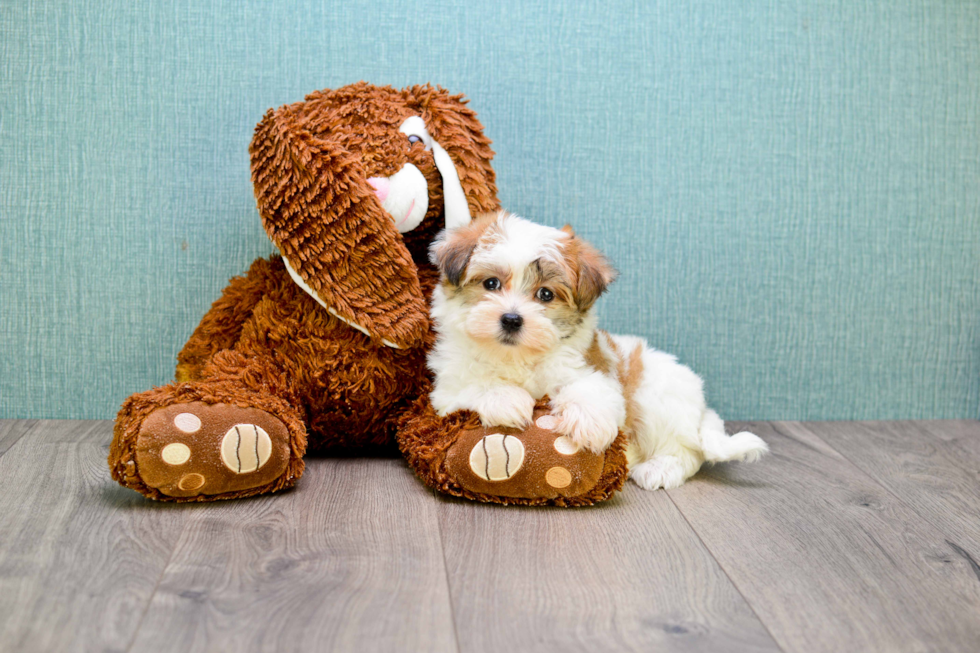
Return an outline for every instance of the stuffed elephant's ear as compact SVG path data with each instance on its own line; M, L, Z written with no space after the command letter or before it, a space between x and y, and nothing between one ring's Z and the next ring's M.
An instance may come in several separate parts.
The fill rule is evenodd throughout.
M360 160L328 137L315 136L307 129L302 116L287 106L275 111L269 110L257 127L250 146L253 184L259 211L268 235L281 252L294 279L335 316L386 345L402 348L420 344L428 329L427 306L420 288L417 269L395 228L366 181Z

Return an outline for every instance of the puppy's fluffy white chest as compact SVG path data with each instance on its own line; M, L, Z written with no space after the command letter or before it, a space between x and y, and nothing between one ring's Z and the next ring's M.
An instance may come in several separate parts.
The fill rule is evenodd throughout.
M437 386L449 394L466 385L490 386L505 384L522 388L535 399L554 394L560 388L594 371L586 363L583 353L591 339L595 319L590 316L573 336L555 350L532 356L520 351L506 351L503 346L490 349L479 346L461 332L450 330L441 333L436 345L428 358L428 366L437 377ZM434 297L434 313L440 300Z

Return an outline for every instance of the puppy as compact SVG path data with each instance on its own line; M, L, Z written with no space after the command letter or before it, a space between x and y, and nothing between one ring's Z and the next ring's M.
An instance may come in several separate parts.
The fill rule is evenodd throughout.
M705 463L734 460L755 461L768 449L757 435L745 432L727 436L721 418L706 406L700 378L673 356L650 348L642 338L610 335L598 329L591 307L617 275L606 259L567 226L561 230L539 225L503 211L481 216L469 224L440 234L430 248L431 260L441 271L441 283L434 291L431 312L438 338L427 362L436 379L430 399L440 416L463 408L477 412L485 426L528 427L536 400L548 394L558 431L582 447L598 453L609 447L622 428L629 437L627 456L632 480L645 489L678 487Z

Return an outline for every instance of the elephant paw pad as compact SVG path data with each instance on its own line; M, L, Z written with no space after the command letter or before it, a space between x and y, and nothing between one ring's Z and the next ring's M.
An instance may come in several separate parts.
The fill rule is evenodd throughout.
M288 430L278 418L259 409L223 404L206 404L202 402L191 402L159 408L148 416L141 427L136 445L136 461L140 476L147 485L168 496L189 497L204 494L213 495L246 490L270 483L285 472L290 454Z
M253 424L237 424L227 431L222 441L221 448L221 459L226 467L237 474L250 473L256 471L268 462L272 451L272 442L267 432L260 426Z
M496 433L484 437L472 448L469 460L472 471L479 477L488 481L501 481L512 477L521 467L523 463L525 452L524 444L517 437Z
M468 491L501 497L532 498L572 497L589 491L597 482L603 469L604 455L583 450L576 442L558 432L559 419L540 407L535 412L534 419L527 429L493 428L476 427L463 430L458 440L447 452L446 469Z

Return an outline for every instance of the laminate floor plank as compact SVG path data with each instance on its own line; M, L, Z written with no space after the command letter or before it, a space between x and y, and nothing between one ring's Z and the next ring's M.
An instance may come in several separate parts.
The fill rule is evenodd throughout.
M433 494L421 485L401 459L312 459L307 459L307 472L294 490L262 497L202 505L189 522L146 615L133 649L140 652L248 651L456 651L456 644Z
M37 651L122 651L128 648L180 534L188 510L151 502L111 481L106 460L112 429L112 422L38 421L0 459L0 650L22 653Z
M927 421L907 422L912 426L924 430L943 442L947 445L951 461L980 481L980 421L961 421L945 420L943 421Z
M755 465L726 464L706 469L685 485L668 494L785 651L976 651L980 636L980 583L969 561L954 555L945 535L813 433L795 423L756 423L737 425L760 434L771 446L772 454Z
M595 507L571 509L504 507L440 498L440 521L460 648L462 652L599 651L780 651L778 646L664 493L644 491L630 483L621 495Z
M2 456L9 448L34 427L39 422L36 420L0 420L0 456Z
M967 423L921 422L833 422L801 424L803 428L824 440L856 466L915 510L920 517L934 525L947 536L953 550L973 560L980 560L980 422Z
M970 441L980 446L980 423L976 420L921 420L904 422L926 430L939 439L946 441Z
M611 501L588 509L539 509L492 506L433 496L399 459L310 459L307 474L293 491L245 500L204 504L170 504L151 501L112 482L106 462L112 422L0 420L0 651L290 651L345 650L508 651L646 650L681 651L975 651L980 637L980 569L977 543L980 508L980 429L977 422L763 423L748 425L771 443L773 454L755 465L729 464L708 468L676 491L647 493L632 485Z

